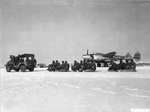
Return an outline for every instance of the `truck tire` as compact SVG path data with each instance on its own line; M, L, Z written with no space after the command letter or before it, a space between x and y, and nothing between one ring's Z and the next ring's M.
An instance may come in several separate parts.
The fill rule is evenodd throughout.
M93 63L92 67L92 71L93 73L96 69L96 67L95 63Z
M9 72L11 72L11 66L9 65L6 66L6 71Z
M76 67L73 65L71 68L72 71L76 72Z
M25 72L26 70L26 66L25 65L21 65L20 68L22 72Z

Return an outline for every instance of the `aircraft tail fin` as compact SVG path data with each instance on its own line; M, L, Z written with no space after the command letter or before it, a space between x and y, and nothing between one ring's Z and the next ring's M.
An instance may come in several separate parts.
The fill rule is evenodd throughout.
M89 50L87 48L87 56L89 54Z
M141 56L140 52L137 52L135 53L133 59L134 57L134 60L138 62L141 58Z

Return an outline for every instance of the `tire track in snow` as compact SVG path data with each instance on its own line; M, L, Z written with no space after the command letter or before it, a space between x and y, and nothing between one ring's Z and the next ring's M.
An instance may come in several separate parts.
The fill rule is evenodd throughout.
M122 85L119 87L126 89L127 90L134 91L138 91L140 89L136 88L130 88L127 86Z
M81 87L73 85L64 83L63 85L62 83L62 85L70 87L79 89Z
M149 98L149 96L141 95L135 94L127 93L128 95L140 98Z
M104 90L100 88L91 88L91 90L103 92L102 93L110 94L114 94L115 96L116 92L114 91Z
M57 86L61 85L55 82L45 82L56 86Z

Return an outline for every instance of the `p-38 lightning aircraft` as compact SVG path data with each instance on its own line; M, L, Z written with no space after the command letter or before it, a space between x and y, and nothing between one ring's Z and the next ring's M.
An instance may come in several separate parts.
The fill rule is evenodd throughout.
M141 54L138 52L135 53L133 57L129 54L131 53L128 53L124 56L118 55L117 56L115 51L104 54L102 53L97 53L89 54L87 49L87 54L85 54L82 56L84 60L95 61L93 62L97 63L97 67L101 67L103 64L104 67L108 67L108 65L112 59L113 60L116 61L122 59L123 60L130 59L134 59L135 61L139 61L141 57Z

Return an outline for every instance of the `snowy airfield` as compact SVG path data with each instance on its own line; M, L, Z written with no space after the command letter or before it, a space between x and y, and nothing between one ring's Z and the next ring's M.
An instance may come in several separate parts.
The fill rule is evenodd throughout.
M7 73L4 69L0 69L0 102L0 112L150 112L150 67L138 67L136 72L107 72L107 68L97 68L96 72L50 72L45 69L47 68L36 68L34 72L26 72L24 73L11 71L13 72Z

